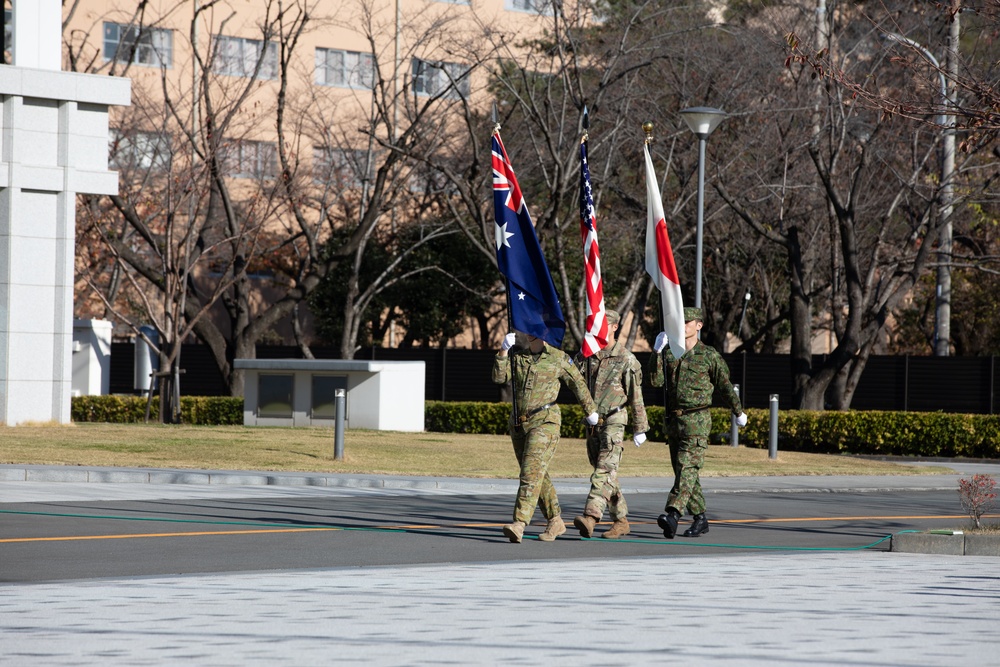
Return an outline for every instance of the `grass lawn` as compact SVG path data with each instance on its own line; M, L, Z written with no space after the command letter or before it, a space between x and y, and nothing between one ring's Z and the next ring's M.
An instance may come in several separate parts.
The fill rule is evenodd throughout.
M0 463L267 471L352 473L456 477L517 478L518 471L508 436L347 430L344 436L344 461L334 461L334 430L311 428L253 428L238 426L132 425L79 423L68 425L25 425L0 428ZM719 445L709 447L703 476L816 475L910 475L952 473L944 468L927 468L842 456L780 451L776 460L769 460L767 450ZM628 443L620 470L622 477L672 476L668 450L662 442L648 442L638 449ZM588 477L592 471L588 463L583 439L562 439L550 470L555 477Z

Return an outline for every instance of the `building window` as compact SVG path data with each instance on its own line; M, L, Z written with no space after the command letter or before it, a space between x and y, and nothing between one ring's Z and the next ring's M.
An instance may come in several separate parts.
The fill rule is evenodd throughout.
M347 390L347 378L343 376L328 376L312 375L312 395L311 418L316 419L336 419L336 393L338 389ZM345 418L346 416L346 391L345 393Z
M170 139L168 135L160 133L139 131L125 131L118 129L113 129L110 134L110 140L109 144L110 154L109 165L113 168L121 170L133 170L137 169L160 172L169 172L171 161Z
M412 74L414 91L420 95L436 95L447 90L443 97L453 99L468 96L470 90L469 77L469 68L462 64L456 63L427 61L414 58L412 62Z
M328 185L340 189L360 188L365 180L364 174L370 181L374 174L374 159L369 157L369 152L362 150L349 150L318 146L313 147L313 178L315 183L322 185Z
M147 28L104 22L104 60L147 66L164 67L172 67L172 30Z
M505 0L505 9L511 11L515 11L539 14L552 15L552 4L551 0Z
M444 174L425 165L423 165L410 173L408 181L410 191L416 193L422 193L428 195L444 194L450 196L458 195L458 190L455 186Z
M372 54L331 49L317 48L315 52L315 83L319 85L354 88L372 89L374 85L374 64Z
M277 156L276 145L271 142L265 142L245 140L240 140L227 143L223 148L223 161L225 172L229 177L240 178L274 179L277 174Z
M258 380L258 418L291 418L293 414L293 394L294 380L293 375L259 375Z
M263 41L229 36L216 35L214 39L215 49L213 69L215 73L228 76L249 77L253 75L265 46ZM273 80L277 78L278 69L277 46L274 42L267 42L266 48L257 77L258 79Z

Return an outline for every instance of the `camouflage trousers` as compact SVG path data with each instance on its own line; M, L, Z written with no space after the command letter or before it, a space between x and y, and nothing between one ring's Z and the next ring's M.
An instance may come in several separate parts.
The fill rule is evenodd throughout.
M622 494L618 477L618 471L623 453L624 424L612 424L604 427L595 428L587 440L587 450L590 463L595 469L591 477L591 487L585 506L584 513L600 520L607 507L612 520L625 519L629 510Z
M686 511L691 515L702 514L707 510L700 482L700 471L704 464L705 455L709 440L711 417L708 410L669 419L666 425L672 466L675 476L674 484L669 494L665 509L673 508L683 515Z
M519 486L516 499L513 520L530 523L536 507L540 506L543 515L547 520L562 513L555 490L548 472L548 467L554 455L559 438L560 425L551 423L544 423L524 431L516 426L511 429L511 437L515 455L520 467Z

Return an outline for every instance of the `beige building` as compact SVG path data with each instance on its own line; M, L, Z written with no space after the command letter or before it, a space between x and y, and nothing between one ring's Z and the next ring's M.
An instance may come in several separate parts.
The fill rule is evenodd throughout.
M417 159L400 160L381 173L396 145L405 143L413 155L465 149L450 132L466 108L488 109L488 70L504 59L516 58L519 41L544 29L552 13L536 0L346 0L154 0L140 5L132 0L67 0L64 4L64 69L132 78L133 106L112 112L111 166L118 169L132 215L145 219L173 250L144 249L135 224L120 233L135 240L117 251L163 252L156 260L182 278L187 262L193 275L225 279L244 248L249 258L248 276L257 283L251 307L260 309L287 294L288 280L276 277L301 270L301 258L329 235L365 219L372 192L383 187L385 208L375 228L402 223L399 211L426 210L410 203L436 186ZM115 278L88 274L88 267L102 264L97 256L78 258L77 310L96 318L111 308L124 317L129 304L115 299L137 289L144 277L129 276L124 266ZM90 223L80 221L80 243L99 255L101 228L123 213L94 206ZM182 324L177 298L161 295L163 325ZM264 339L289 339L292 328L288 319L276 323ZM421 137L409 139L406 133L414 123L424 123ZM224 299L205 283L205 301ZM193 241L203 225L218 229ZM294 196L279 191L284 187L296 187ZM113 252L104 258L104 265L114 264Z

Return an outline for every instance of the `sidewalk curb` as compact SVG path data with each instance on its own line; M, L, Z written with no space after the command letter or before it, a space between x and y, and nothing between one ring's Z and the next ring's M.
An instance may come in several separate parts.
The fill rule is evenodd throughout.
M466 493L515 493L518 486L518 479L402 476L364 474L139 468L87 467L66 465L0 464L0 482L146 484L153 485L234 486L273 486L372 489ZM707 494L753 493L881 493L897 491L951 491L957 489L957 475L867 477L863 476L817 476L702 477L703 490ZM624 493L668 493L674 479L665 477L622 477L620 483ZM589 493L589 477L574 478L554 478L553 482L560 493Z
M904 532L894 534L891 540L890 551L895 552L946 555L991 556L1000 558L1000 535L992 534L941 534L925 532Z

